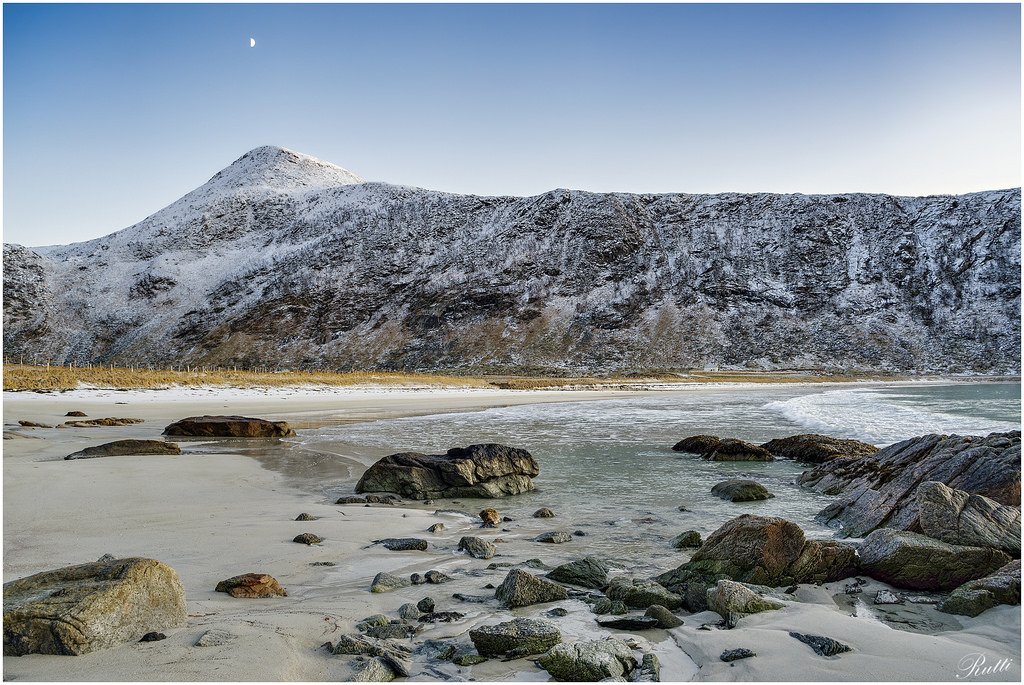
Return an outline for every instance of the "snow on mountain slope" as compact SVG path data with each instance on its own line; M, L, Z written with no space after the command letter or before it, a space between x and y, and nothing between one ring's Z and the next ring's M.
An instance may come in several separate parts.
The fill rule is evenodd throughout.
M1020 356L1020 190L919 198L855 194L828 196L753 194L687 195L599 194L559 189L536 197L473 197L363 181L346 170L278 147L254 149L194 192L132 227L86 243L33 250L4 245L5 341L7 353L58 361L141 363L261 364L311 368L452 368L606 370L726 365L999 372L1018 372Z

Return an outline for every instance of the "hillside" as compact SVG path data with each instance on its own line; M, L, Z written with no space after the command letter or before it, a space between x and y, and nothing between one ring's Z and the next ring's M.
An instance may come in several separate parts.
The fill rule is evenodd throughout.
M418 369L585 372L715 366L1018 373L1020 364L1020 189L918 198L855 194L820 196L760 194L602 194L558 189L535 197L474 197L364 181L344 169L282 148L264 147L251 151L196 190L134 226L89 242L43 248L4 245L4 343L7 356L61 362L170 365L176 363L315 369Z

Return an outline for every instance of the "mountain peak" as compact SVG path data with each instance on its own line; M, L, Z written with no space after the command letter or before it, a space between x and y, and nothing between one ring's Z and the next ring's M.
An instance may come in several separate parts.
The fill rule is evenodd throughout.
M214 185L226 188L233 188L257 186L283 190L307 188L313 189L355 184L364 182L361 177L343 168L308 155L278 146L268 145L255 148L244 154L230 165L212 177L208 185Z

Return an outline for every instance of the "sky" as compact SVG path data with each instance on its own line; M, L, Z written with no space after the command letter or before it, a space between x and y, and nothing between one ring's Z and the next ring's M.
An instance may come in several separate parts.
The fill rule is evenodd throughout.
M202 184L251 148L278 144L337 164L371 180L480 195L535 195L554 188L636 192L881 192L908 196L1019 187L1021 163L1020 5L995 5L160 5L4 4L3 14L3 240L33 246L88 240L131 225Z

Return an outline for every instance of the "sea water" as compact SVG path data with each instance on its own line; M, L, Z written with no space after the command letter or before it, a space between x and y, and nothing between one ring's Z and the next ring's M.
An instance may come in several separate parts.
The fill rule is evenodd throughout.
M858 386L765 386L683 388L677 391L617 399L525 405L335 425L299 432L302 440L291 462L304 464L306 473L328 497L350 494L361 471L383 455L405 451L440 454L452 447L495 442L530 450L542 467L533 492L499 501L471 500L435 503L473 511L489 505L514 518L527 517L543 505L561 514L551 528L586 533L588 548L629 563L666 549L666 541L681 531L693 528L705 536L729 519L742 513L781 516L800 524L811 537L825 537L833 533L815 521L815 515L834 499L797 486L795 480L807 466L783 459L772 462L711 462L670 449L678 440L696 434L711 434L759 443L778 437L810 432L860 440L882 446L927 433L983 434L1020 428L1020 383L925 383ZM729 478L750 478L762 484L776 496L761 502L730 503L709 494L713 485Z

